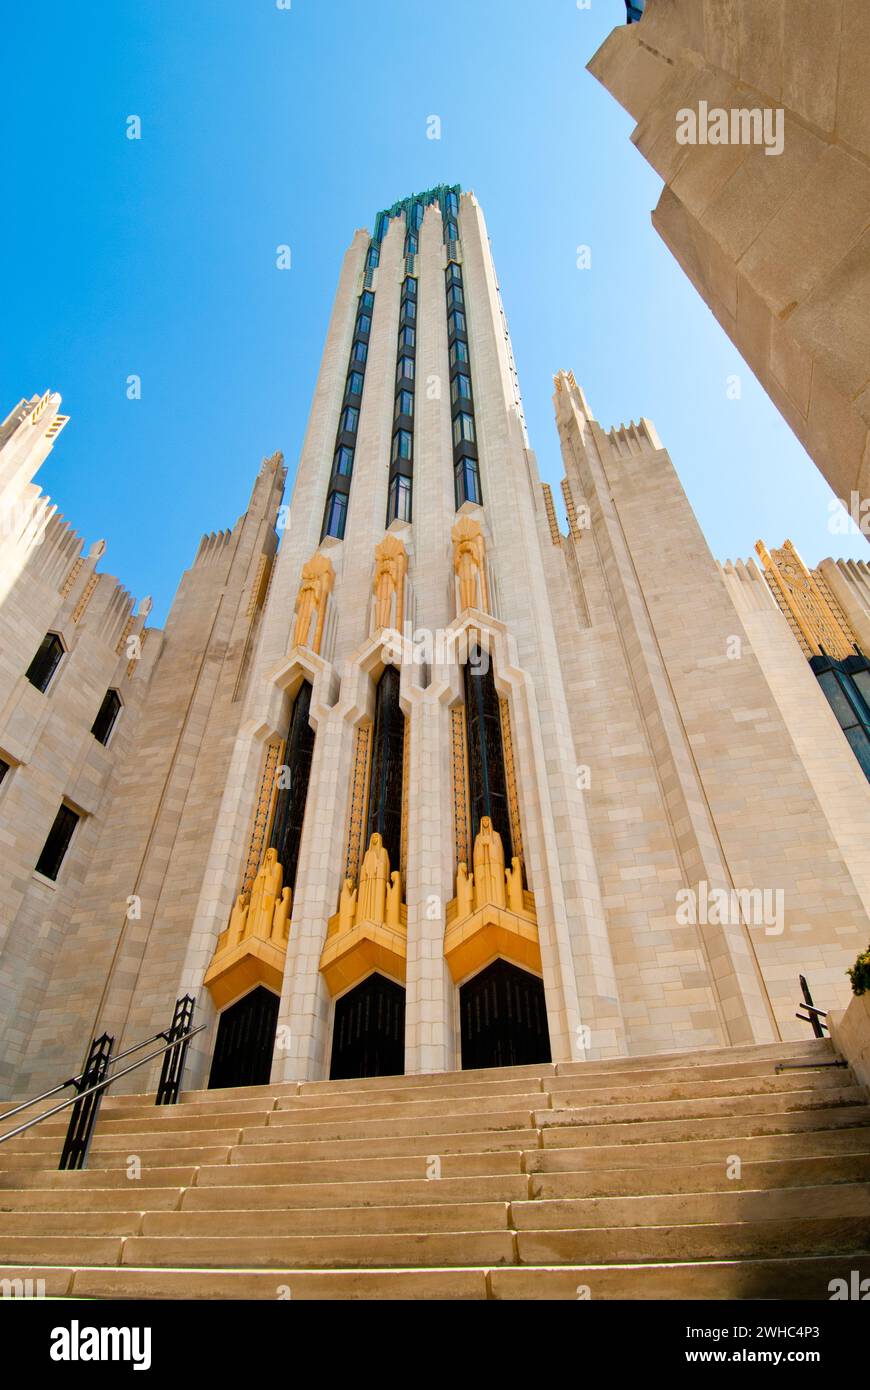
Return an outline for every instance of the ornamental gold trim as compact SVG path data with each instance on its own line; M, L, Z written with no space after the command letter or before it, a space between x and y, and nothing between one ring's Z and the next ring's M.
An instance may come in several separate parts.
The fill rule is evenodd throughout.
M807 656L825 654L838 660L853 655L857 640L837 605L835 610L826 587L822 589L819 576L809 571L791 541L787 539L781 548L769 551L761 540L754 546L764 566L766 580L781 610L796 625L798 639Z
M509 702L507 698L500 698L499 702L504 760L512 841L514 855L523 861L524 857L516 773Z
M263 858L269 831L271 827L277 793L277 773L283 757L285 741L269 743L265 751L263 768L241 892L251 891Z
M345 861L345 877L356 881L359 874L362 857L371 752L372 725L370 721L356 728L353 763L353 782Z
M454 833L456 863L468 863L471 851L470 834L468 779L468 764L464 706L460 705L451 710L452 769L453 777Z
M92 574L81 595L77 603L73 612L72 619L74 623L78 623L83 615L98 584L99 578L98 574Z

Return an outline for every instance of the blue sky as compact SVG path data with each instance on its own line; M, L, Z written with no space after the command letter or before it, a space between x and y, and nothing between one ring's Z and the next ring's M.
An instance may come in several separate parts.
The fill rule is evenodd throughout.
M34 392L57 388L71 419L39 479L86 540L107 539L106 567L138 596L155 596L154 622L161 622L202 532L230 526L244 508L260 459L281 447L293 478L343 251L357 229L398 198L443 181L473 189L484 206L515 350L529 427L543 477L557 485L561 467L550 399L554 370L572 368L605 427L645 415L654 421L718 558L747 557L759 535L772 545L789 536L810 563L830 554L867 558L864 537L829 533L829 489L649 224L661 183L629 142L632 121L585 70L585 63L624 14L623 0L594 0L587 11L568 0L296 0L288 10L269 0L40 0L38 8L10 6L3 22L7 70L0 88L5 210L2 220L3 331L0 335L0 415ZM292 270L276 269L276 246L292 248ZM142 140L125 138L130 114L142 117ZM142 400L125 397L130 374L142 377ZM427 117L441 117L442 139L426 139ZM577 269L577 246L591 248L591 269ZM742 398L729 400L725 383L737 373Z

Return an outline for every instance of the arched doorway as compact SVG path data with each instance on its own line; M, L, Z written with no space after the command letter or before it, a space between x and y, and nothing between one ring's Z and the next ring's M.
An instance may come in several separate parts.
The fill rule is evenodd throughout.
M405 989L379 973L374 973L338 999L335 1004L330 1079L344 1079L386 1075L402 1075L404 1071Z
M501 959L497 959L460 987L461 1041L462 1069L470 1069L543 1063L551 1061L550 1044L543 983L541 979Z
M221 1088L269 1083L280 1000L278 995L262 986L258 986L222 1012L220 1016L208 1088Z

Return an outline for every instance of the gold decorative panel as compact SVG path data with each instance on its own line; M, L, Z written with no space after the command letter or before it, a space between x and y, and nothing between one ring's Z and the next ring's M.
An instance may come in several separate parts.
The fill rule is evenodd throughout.
M781 548L769 552L763 542L758 541L755 548L762 562L768 584L780 608L793 625L800 644L808 657L821 654L822 650L831 657L839 660L854 654L856 638L820 576L808 570L791 541L786 540Z
M468 864L470 856L470 835L467 750L464 706L460 705L451 710L452 757L455 847L457 865L463 862Z
M66 597L71 593L72 589L84 563L84 559L80 557L74 561L63 582L60 591L62 597Z
M362 855L363 839L367 801L368 777L371 752L372 726L370 722L357 727L354 754L352 795L345 862L345 876L355 881L358 877Z
M501 719L502 737L511 831L514 854L522 861L524 856L514 755L509 702L506 698L500 698L499 702Z
M92 574L79 599L73 612L73 622L77 623L83 615L97 586L98 578L97 574Z
M281 742L267 745L258 799L251 836L247 861L242 887L242 893L251 891L263 858L277 791L277 771L281 763L285 744Z
M541 484L544 500L545 510L549 527L552 543L557 546L561 544L561 537L559 529L553 500L552 491L549 484L543 483Z

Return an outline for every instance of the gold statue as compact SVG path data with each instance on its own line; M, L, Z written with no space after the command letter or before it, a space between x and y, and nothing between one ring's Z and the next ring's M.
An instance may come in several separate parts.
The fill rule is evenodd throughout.
M394 534L389 534L375 547L375 567L373 585L375 600L375 629L394 628L401 633L403 616L404 580L407 568L407 555L403 541ZM393 599L395 595L395 616L393 622Z
M357 891L354 886L352 878L347 877L344 881L341 892L339 907L339 931L349 930L354 924L357 902Z
M276 905L273 918L272 933L272 938L280 945L286 944L289 936L289 923L292 907L292 896L290 886L285 886L282 891L281 896Z
M376 831L372 836L362 864L358 897L356 921L369 921L382 926L385 920L387 885L390 873L389 857L380 834Z
M501 908L506 905L504 853L501 837L493 828L491 818L485 815L481 820L478 834L475 840L473 853L475 909L489 903Z
M466 862L460 862L458 866L456 884L457 910L457 917L461 919L471 915L474 909L473 893L474 881L473 875L468 875Z
M250 893L246 891L237 896L231 915L226 943L227 947L231 948L239 944L247 934L247 925L249 913Z
M393 871L390 876L390 885L387 889L385 923L387 927L397 930L400 928L401 888L401 874L397 871Z
M484 612L489 612L489 600L486 575L485 544L480 522L465 514L453 527L451 534L454 552L453 559L459 586L459 614L470 608L476 608Z
M283 870L275 848L269 847L266 852L252 887L248 915L248 933L267 941L271 936L276 904L281 896L283 881Z
M296 606L296 621L293 640L293 646L308 646L314 653L319 653L323 633L328 597L334 584L334 572L331 560L324 554L317 552L303 565ZM311 636L312 622L315 631Z
M522 914L524 906L522 872L520 860L516 855L511 858L511 867L505 871L507 906L510 911Z

